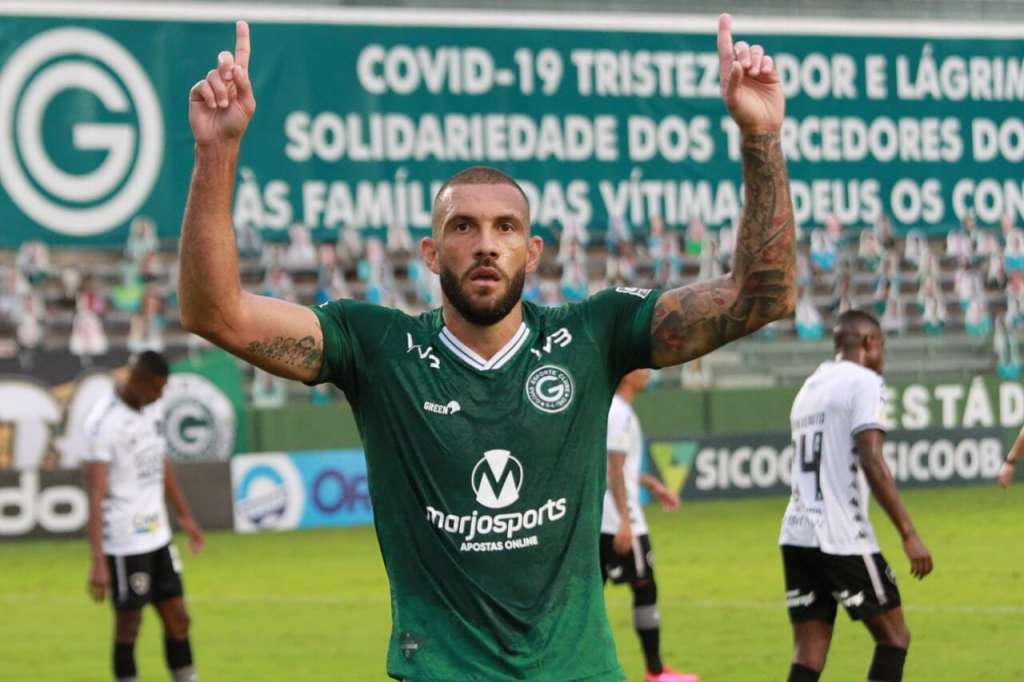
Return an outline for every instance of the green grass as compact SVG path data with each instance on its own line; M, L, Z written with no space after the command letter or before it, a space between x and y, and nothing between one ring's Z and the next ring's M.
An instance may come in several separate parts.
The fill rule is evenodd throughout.
M389 619L386 581L372 530L362 528L252 536L210 533L204 555L184 558L187 596L193 617L193 643L199 670L204 681L382 681ZM1007 493L991 487L907 491L904 497L936 559L936 572L923 582L910 580L900 546L880 510L873 511L885 553L898 573L913 639L905 679L934 682L969 679L1024 680L1024 658L1016 654L1024 628L1024 545L1021 541L1024 485ZM665 658L672 666L700 672L706 682L784 680L790 655L789 627L782 604L781 566L775 542L785 500L776 498L738 502L692 503L673 514L649 512L657 557ZM0 545L0 679L8 682L107 680L112 610L86 599L87 552L84 541L40 542ZM873 645L864 630L841 615L824 680L864 680ZM628 588L608 588L608 607L621 659L632 681L641 679L642 664L632 628ZM151 609L146 616L137 653L142 681L165 680L158 620Z

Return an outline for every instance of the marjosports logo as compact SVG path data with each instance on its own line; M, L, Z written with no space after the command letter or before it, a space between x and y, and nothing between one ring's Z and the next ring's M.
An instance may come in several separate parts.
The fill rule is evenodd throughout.
M53 231L72 236L86 236L101 233L127 222L147 199L158 176L162 161L164 132L160 103L149 79L135 58L113 39L94 30L68 27L50 30L34 36L8 56L0 74L0 182L12 201L30 218ZM44 121L70 126L70 150L45 139L54 133L44 129ZM99 112L92 121L69 120L69 112ZM104 155L98 165L89 161L98 151ZM76 106L68 106L68 96L76 97ZM62 151L56 163L50 151Z
M478 503L493 510L509 506L518 500L523 477L522 464L506 450L491 450L486 452L474 468L471 475L472 485Z
M254 532L264 530L290 530L298 527L305 507L304 487L300 474L289 457L283 454L249 455L233 458L231 464L234 495L235 529L240 532Z
M200 375L191 373L175 373L170 376L166 387L163 400L165 407L166 435L172 458L179 461L212 460L225 461L233 454L236 428L236 416L233 404L216 385Z
M525 388L526 394L530 402L541 411L549 413L559 413L566 409L571 403L574 396L574 384L571 376L565 369L552 365L545 365L533 371L527 378Z
M557 500L548 499L545 504L537 508L491 515L475 510L466 515L446 513L431 506L426 507L427 521L448 534L463 536L459 551L470 552L511 550L540 545L538 535L523 535L520 531L528 531L563 518L567 512L567 499L563 497ZM484 453L471 472L470 480L477 504L490 509L502 509L517 503L524 479L524 469L519 460L506 450L494 449ZM481 542L480 537L491 535L498 539Z

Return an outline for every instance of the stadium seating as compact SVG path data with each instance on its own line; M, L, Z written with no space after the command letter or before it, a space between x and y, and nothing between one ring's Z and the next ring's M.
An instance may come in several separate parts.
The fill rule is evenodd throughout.
M1003 315L1012 334L1021 326L1019 276L1009 279L991 264L1004 262L1003 245L1021 234L1005 224L1002 231L977 229L970 237L955 230L945 238L926 239L917 229L895 242L873 230L842 229L832 224L804 231L800 246L801 305L808 320L798 335L795 320L781 321L763 332L710 356L684 380L674 371L662 372L663 384L731 386L787 385L798 381L830 352L828 328L836 313L854 306L876 311L891 336L886 374L893 380L967 376L996 369L997 352L991 337L992 321ZM203 343L182 330L177 314L175 242L142 239L124 249L50 249L48 253L0 251L0 281L7 283L0 301L0 357L11 358L19 353L18 323L31 308L30 296L45 310L39 321L42 334L38 349L55 353L69 348L77 307L97 306L111 354L118 355L151 344L150 329L167 350L181 352L199 347ZM300 227L287 234L248 236L241 262L242 282L249 290L291 298L306 305L342 295L393 305L413 313L435 306L439 293L420 263L409 231L393 229L380 234L351 230L314 244ZM608 234L577 229L547 234L549 245L537 274L528 280L525 297L546 304L558 304L610 286L672 286L728 271L733 238L730 228L714 234L695 222L678 234L657 225L653 231L622 226ZM83 290L92 291L83 304Z

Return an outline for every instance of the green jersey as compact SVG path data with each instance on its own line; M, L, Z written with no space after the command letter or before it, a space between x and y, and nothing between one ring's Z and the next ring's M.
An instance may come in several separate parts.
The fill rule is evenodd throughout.
M440 309L414 317L393 309L342 299L314 309L323 328L325 363L318 381L336 383L350 399L366 453L370 493L377 535L390 583L393 627L387 662L389 676L414 682L503 682L508 680L618 682L624 679L606 619L598 547L605 479L607 413L617 385L625 372L650 365L650 327L657 291L623 288L606 290L579 304L550 309L523 302L523 324L505 348L486 360L458 341L445 326Z

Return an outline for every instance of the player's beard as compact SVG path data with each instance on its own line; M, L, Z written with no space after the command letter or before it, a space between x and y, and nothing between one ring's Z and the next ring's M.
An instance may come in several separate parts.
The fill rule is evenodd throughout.
M447 299L466 321L477 326L489 326L495 324L505 318L520 300L525 280L525 266L509 278L492 262L484 261L475 264L467 270L464 276L460 278L446 266L442 265L440 275L440 282L443 293ZM507 284L505 294L491 303L482 303L474 301L464 290L471 284L469 277L474 270L482 266L487 266L499 271L502 278Z

